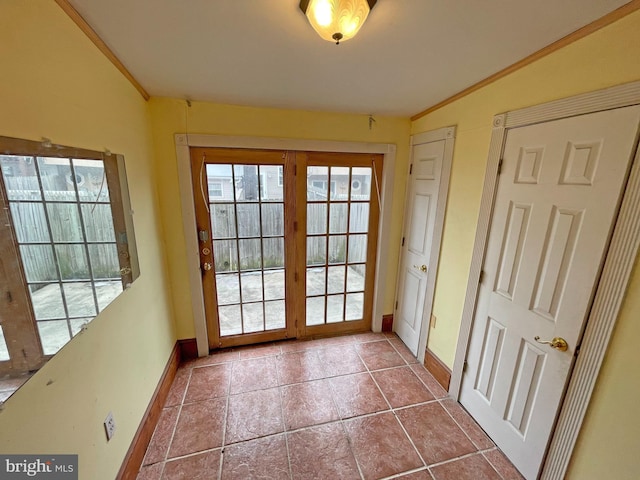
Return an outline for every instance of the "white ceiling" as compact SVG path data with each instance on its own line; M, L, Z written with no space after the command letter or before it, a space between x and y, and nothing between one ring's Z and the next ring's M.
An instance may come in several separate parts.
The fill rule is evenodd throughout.
M69 0L151 95L182 98L230 104L385 115L412 115L439 102L625 4L628 0L379 0L357 37L338 46L320 39L299 9L297 0Z

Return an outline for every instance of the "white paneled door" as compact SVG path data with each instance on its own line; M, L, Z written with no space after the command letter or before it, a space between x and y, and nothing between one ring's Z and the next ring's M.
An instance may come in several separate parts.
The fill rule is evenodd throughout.
M406 203L406 211L398 293L397 297L398 303L394 323L395 331L411 351L417 356L424 315L428 276L433 243L441 176L445 151L445 140L413 145L412 164L408 186L409 190Z
M590 307L636 144L640 117L640 105L570 118L509 130L507 135L473 326L460 398L461 402L528 480L538 475Z

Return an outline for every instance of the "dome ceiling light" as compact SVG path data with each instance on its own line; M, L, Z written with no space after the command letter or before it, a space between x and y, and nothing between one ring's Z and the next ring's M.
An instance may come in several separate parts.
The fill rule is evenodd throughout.
M366 20L370 11L375 5L378 0L300 0L300 8L307 17L311 25L321 38L328 41L335 42L336 44L354 37Z

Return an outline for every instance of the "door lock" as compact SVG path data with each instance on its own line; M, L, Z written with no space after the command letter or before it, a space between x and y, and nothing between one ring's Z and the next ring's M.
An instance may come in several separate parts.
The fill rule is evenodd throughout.
M559 337L554 338L550 341L546 341L540 340L539 335L533 338L537 343L542 344L546 344L550 346L555 349L562 351L566 351L568 348L568 343L563 338Z

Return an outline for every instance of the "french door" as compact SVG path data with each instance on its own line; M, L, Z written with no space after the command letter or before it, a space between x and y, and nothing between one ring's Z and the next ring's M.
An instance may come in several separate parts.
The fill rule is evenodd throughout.
M380 176L382 156L262 150L191 148L191 165L204 299L210 348L224 347L306 336L369 330L371 322L379 202L376 181Z
M303 282L299 283L297 298L304 299L304 322L306 335L327 334L370 329L371 325L379 210L379 204L377 179L381 177L382 155L307 152L298 154L298 163L305 174L297 179L298 193L298 205L307 205L297 211L301 234L297 238L298 251L304 254L300 264L304 269Z

